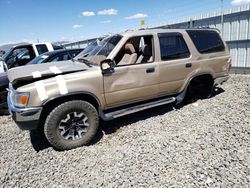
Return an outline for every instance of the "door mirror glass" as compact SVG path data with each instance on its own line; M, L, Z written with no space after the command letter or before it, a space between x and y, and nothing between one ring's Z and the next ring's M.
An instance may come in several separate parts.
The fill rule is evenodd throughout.
M115 62L110 59L105 59L107 60L103 60L100 65L101 69L103 73L110 73L114 72L114 68L116 64L115 63Z

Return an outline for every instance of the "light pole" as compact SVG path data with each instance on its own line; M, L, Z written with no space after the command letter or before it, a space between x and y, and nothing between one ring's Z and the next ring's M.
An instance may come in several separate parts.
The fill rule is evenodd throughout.
M224 4L223 0L221 0L221 29L222 27L221 32L223 37L224 26L223 28L224 22L224 14L223 16L224 12L223 14L223 8Z

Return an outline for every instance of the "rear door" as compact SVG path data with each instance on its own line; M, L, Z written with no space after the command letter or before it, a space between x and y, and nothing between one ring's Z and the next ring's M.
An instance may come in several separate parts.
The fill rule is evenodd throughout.
M184 84L186 78L193 70L195 66L191 61L191 54L186 42L182 34L178 32L174 32L172 33L159 33L158 36L160 51L160 57L159 68L160 72L159 83L159 95L161 96L173 94L178 93Z

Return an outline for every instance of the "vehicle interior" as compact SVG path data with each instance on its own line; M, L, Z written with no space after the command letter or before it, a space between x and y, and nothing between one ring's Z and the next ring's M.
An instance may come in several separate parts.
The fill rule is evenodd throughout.
M6 60L6 61L8 68L12 68L14 67L26 65L27 63L36 57L35 53L32 48L32 46L25 46L27 47L18 48L13 50L12 52Z
M144 36L134 37L130 38L124 45L118 53L114 60L118 66L130 65L137 64L153 62L153 36L151 35L147 35L149 36Z

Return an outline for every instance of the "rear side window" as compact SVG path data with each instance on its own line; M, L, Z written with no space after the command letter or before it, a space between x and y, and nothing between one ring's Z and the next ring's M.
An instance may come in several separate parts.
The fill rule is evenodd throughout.
M60 61L69 60L70 58L68 54L60 54L56 56L49 60L49 62L55 62Z
M56 45L52 45L54 50L65 49L63 47Z
M186 30L197 49L200 53L207 53L220 52L225 50L225 47L221 38L217 32L216 31L208 30Z
M48 51L48 49L46 45L44 44L38 44L40 45L36 45L37 50L39 55L44 53Z
M185 41L180 33L165 33L163 34L158 34L159 39L160 43L161 58L163 61L170 60L186 58L190 56L190 53L187 46Z
M73 58L79 54L82 50L74 50L76 51L71 51L69 52L71 57Z

